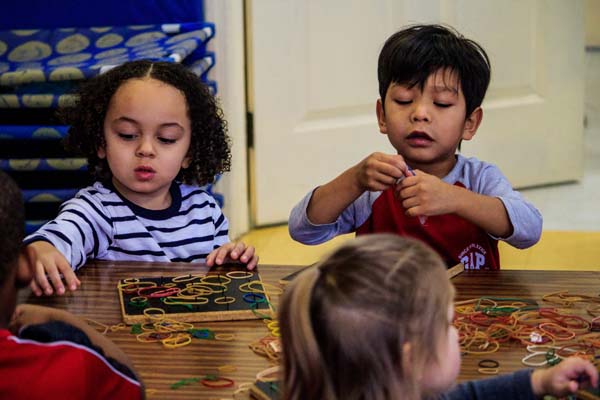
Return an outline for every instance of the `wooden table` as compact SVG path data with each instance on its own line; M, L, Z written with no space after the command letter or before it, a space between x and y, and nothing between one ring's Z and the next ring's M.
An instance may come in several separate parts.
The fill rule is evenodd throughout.
M237 366L237 371L223 375L233 379L237 386L243 382L253 382L256 373L270 366L267 359L255 354L249 349L248 344L269 334L265 324L258 320L247 321L196 323L197 327L210 329L218 333L235 333L236 339L230 342L194 339L191 345L175 349L168 349L157 343L141 343L127 330L107 333L108 337L116 343L131 357L147 389L156 390L149 399L213 399L232 398L233 389L209 389L196 383L173 390L169 386L184 378L200 377L217 372L217 367L228 364ZM121 322L121 318L116 286L119 280L132 277L171 276L193 273L205 273L207 269L203 266L180 263L128 263L92 262L77 272L82 284L80 290L62 297L40 298L23 293L20 300L66 309L82 317L91 318L104 324L113 325ZM526 271L503 270L491 271L464 272L452 280L457 289L457 301L484 296L516 297L540 300L544 294L565 290L579 294L598 295L600 288L600 273L595 272L559 271ZM468 355L463 358L460 380L484 378L477 371L477 362L484 358L493 358L499 362L502 373L523 368L520 360L526 353L524 346L503 344L500 351L490 356L478 356ZM298 270L298 266L260 265L259 270L262 280L268 283L277 284L280 278ZM274 306L278 306L278 298L271 298ZM585 309L579 309L580 314L585 317Z

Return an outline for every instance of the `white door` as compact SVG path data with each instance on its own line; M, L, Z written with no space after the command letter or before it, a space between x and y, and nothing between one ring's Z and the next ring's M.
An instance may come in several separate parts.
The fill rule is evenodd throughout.
M384 135L379 134L375 114L375 102L377 98L377 57L385 39L403 25L420 22L445 22L486 47L492 62L492 83L484 104L484 121L474 140L464 144L463 152L498 165L516 187L521 187L579 179L582 173L583 99L583 14L581 1L543 0L516 0L499 2L494 0L379 0L375 1L345 0L255 0L247 3L249 109L253 114L254 152L251 156L254 223L261 225L287 221L290 209L310 189L329 180L374 151L394 152Z

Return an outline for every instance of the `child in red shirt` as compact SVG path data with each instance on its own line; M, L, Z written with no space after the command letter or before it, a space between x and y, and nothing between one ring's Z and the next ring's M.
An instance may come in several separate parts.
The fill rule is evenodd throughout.
M15 308L18 288L27 286L32 278L33 269L21 252L21 246L24 235L24 208L20 190L8 175L0 171L0 370L0 399L13 399L140 399L144 397L142 384L133 372L131 363L125 354L113 343L73 315L62 310L30 305L22 305Z

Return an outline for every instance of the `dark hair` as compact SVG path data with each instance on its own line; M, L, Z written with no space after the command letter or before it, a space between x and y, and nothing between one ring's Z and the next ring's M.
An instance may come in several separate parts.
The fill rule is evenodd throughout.
M11 177L4 172L0 170L0 285L4 280L10 269L14 267L24 236L24 206L21 191Z
M288 400L317 399L337 400L356 399L388 400L400 398L401 393L407 398L418 398L420 394L418 380L424 368L432 362L438 362L438 345L448 326L447 313L455 292L448 279L445 266L439 255L422 242L391 234L372 234L358 237L345 243L314 266L302 272L286 289L280 302L279 315L283 353L283 398ZM405 343L411 343L411 366L403 365L403 349Z
M111 99L119 87L128 80L147 77L161 81L176 88L183 93L187 104L191 127L191 140L189 152L191 162L189 167L181 170L177 178L186 183L202 185L213 182L216 175L229 170L231 157L228 137L226 131L226 123L221 110L205 84L182 64L141 60L125 63L91 79L80 86L77 91L78 99L73 107L61 108L60 115L70 127L65 142L67 149L87 157L89 170L93 178L104 182L109 181L112 176L106 159L99 159L96 150L105 145L104 132L104 122Z
M466 119L482 103L490 81L491 68L489 59L484 49L476 42L466 38L452 28L439 25L414 25L399 31L387 39L379 55L378 68L379 91L382 103L385 104L385 96L391 83L404 84L410 86L419 85L422 89L429 76L440 69L448 69L456 74L466 101Z

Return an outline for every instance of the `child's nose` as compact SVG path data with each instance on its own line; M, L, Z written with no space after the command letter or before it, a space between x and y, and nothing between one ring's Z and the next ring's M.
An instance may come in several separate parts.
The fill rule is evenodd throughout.
M155 155L154 147L153 145L152 140L144 138L139 142L139 144L136 151L136 155L137 155L141 157L150 157Z
M427 122L430 121L430 114L429 109L425 103L423 102L417 102L413 104L415 104L415 108L413 109L412 116L413 121L417 122L419 121L423 121Z

